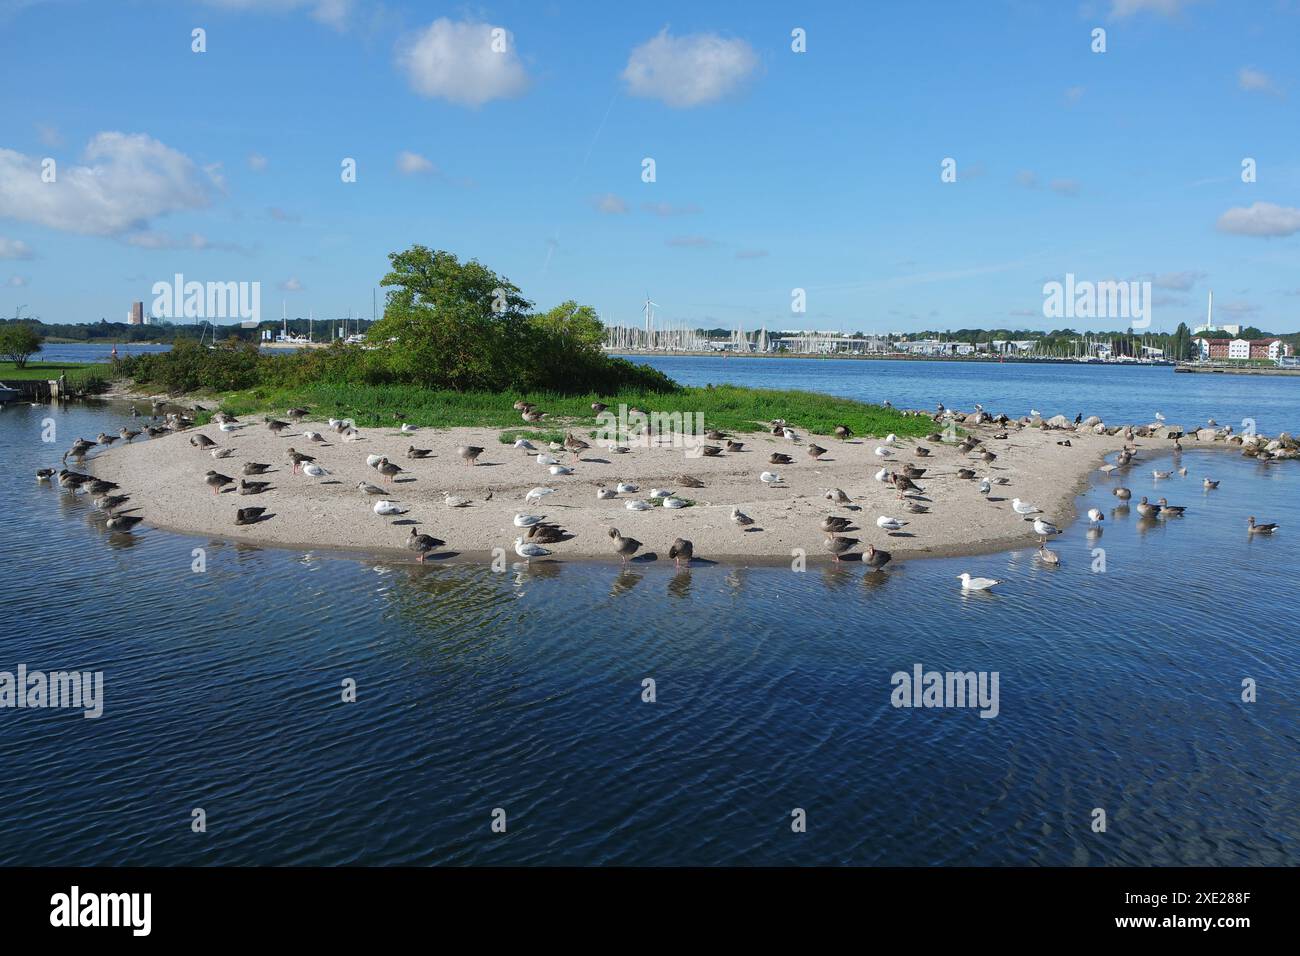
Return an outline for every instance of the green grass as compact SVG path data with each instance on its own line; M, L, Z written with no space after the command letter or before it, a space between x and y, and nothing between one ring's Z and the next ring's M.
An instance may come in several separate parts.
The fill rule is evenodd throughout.
M611 396L526 395L503 393L429 391L413 386L369 386L320 383L298 388L256 388L218 396L222 409L234 415L270 414L283 416L287 407L310 406L313 418L352 418L360 426L391 426L401 421L428 427L486 427L508 429L509 442L522 435L533 440L551 441L565 429L593 429L597 423L591 402L602 401L617 415L620 404L639 407L653 413L680 414L694 423L696 413L702 414L704 428L739 434L764 430L771 419L783 418L799 431L830 436L837 424L847 424L858 436L882 436L891 432L903 437L923 436L934 427L927 417L907 417L892 409L804 391L752 389L733 386L685 387L671 393L628 393ZM521 399L531 401L549 415L538 427L524 426L512 403ZM664 423L664 430L679 430L675 419Z
M70 381L75 373L88 369L95 370L95 363L58 363L29 361L25 368L19 369L11 362L0 362L0 381L56 380L62 373L67 373ZM107 370L107 366L100 366L101 369Z

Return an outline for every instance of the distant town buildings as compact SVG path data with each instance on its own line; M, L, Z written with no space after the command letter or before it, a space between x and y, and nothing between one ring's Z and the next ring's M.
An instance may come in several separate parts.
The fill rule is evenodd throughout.
M1270 360L1275 361L1294 354L1293 348L1277 337L1258 339L1227 338L1223 337L1210 338L1202 336L1194 340L1198 348L1199 358L1204 361L1219 361Z
M133 325L145 325L149 324L149 317L144 311L144 305L142 301L133 302L127 318L128 324Z

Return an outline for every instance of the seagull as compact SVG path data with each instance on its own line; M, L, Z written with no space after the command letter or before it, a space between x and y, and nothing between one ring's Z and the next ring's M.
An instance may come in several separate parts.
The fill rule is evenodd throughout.
M1037 409L1031 408L1030 411L1030 416L1036 418L1041 417L1041 413Z
M1116 464L1108 463L1100 466L1099 470L1105 473L1109 473L1115 470L1118 466Z
M754 519L740 511L739 507L733 507L730 516L731 521L742 527L749 526L754 524Z
M849 504L851 500L849 496L842 490L837 487L826 492L824 496L825 498L835 504Z
M225 421L219 424L219 430L223 432L232 432L244 427L241 423Z
M1257 524L1255 516L1250 516L1248 520L1248 534L1260 534L1269 535L1275 533L1279 527L1277 523Z
M478 458L484 450L482 447L467 445L457 447L457 453L465 463L472 466L476 464Z
M782 429L782 434L785 439L795 442L798 442L798 436L793 430L787 427Z
M233 448L215 448L210 453L214 459L222 459L230 457L233 453Z
M879 482L885 482L889 480L889 473L887 468L881 468L873 477Z
M557 464L559 460L552 456L544 453L539 453L536 457L537 464L544 466L552 466Z
M1212 480L1207 477L1205 477L1203 481L1203 487L1207 490L1212 490L1218 488L1220 481L1218 480Z
M318 478L324 478L332 473L319 465L314 463L307 463L302 466L302 472L309 477Z
M633 483L621 482L617 486L617 492L620 494L625 494L634 493L639 490L639 486Z
M573 468L558 464L550 465L549 472L552 476L563 476L573 474Z
M778 474L780 473L763 471L759 477L761 482L768 484L780 483L784 479Z
M893 445L897 443L897 436L893 433L889 433L884 440L885 445Z
M676 566L680 567L681 561L685 560L689 566L693 556L693 545L691 541L682 538L678 538L674 540L669 549L668 556L674 560Z
M663 507L667 509L678 509L685 508L688 503L686 500L675 497L670 497L663 500Z
M535 487L526 494L525 498L526 502L530 502L539 500L543 497L554 493L556 489L544 487Z
M1166 479L1170 477L1172 473L1171 471L1165 471L1153 470L1152 474L1154 479Z
M1096 524L1102 522L1104 518L1103 512L1097 508L1092 508L1087 511L1087 516L1091 524Z
M957 577L962 583L962 587L963 591L981 590L988 590L1002 582L995 579L979 577L972 577L968 572L964 572Z
M296 452L294 448L290 447L286 452L291 461L293 467L292 469L295 474L298 471L299 467L307 463L311 463L316 460L311 456Z
M1155 420L1162 422L1166 421L1166 417L1160 412L1158 410L1155 414Z
M535 557L544 557L552 554L552 551L538 544L530 542L526 542L522 537L515 538L515 550L516 554L528 561Z
M527 452L536 450L536 446L526 439L521 437L516 439L513 447L523 450Z
M324 437L318 432L308 430L301 433L303 437L313 442L322 443L325 441ZM226 425L221 425L222 430L226 430Z
M891 517L883 515L877 518L876 523L877 527L891 532L899 530L907 524L907 522L903 522Z
M467 507L471 504L471 500L463 497L444 492L444 502L447 507L452 508L456 508Z
M601 486L596 489L596 496L597 500L609 500L617 497L617 492L613 489L611 489Z
M367 482L363 481L357 483L356 488L365 495L381 495L386 494L386 490Z
M632 499L627 501L625 506L627 510L638 511L644 511L652 509L652 505L644 500L636 499Z
M672 492L668 490L662 489L652 488L650 492L650 497L655 498L667 498L672 496Z
M1014 497L1012 503L1013 510L1018 514L1026 516L1036 514L1042 514L1041 509L1029 503L1023 502L1017 497Z
M991 493L992 487L988 479L986 478L981 480L978 487L981 494L986 496Z
M1034 530L1038 535L1046 537L1064 533L1050 522L1037 517L1033 523Z
M403 423L400 428L401 433L406 434L413 434L418 430L417 426L405 423Z
M514 516L513 522L514 526L521 528L529 528L537 525L544 521L546 516L530 514L519 513Z
M380 462L384 460L383 456L374 454L366 456L366 464L370 467L377 468Z
M874 449L874 453L877 457L884 458L892 457L893 452L891 450L882 446L879 446Z

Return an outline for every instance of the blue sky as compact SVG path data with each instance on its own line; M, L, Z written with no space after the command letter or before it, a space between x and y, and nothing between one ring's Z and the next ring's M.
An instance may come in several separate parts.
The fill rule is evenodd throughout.
M1063 278L1152 280L1154 330L1200 321L1213 288L1217 319L1286 332L1300 327L1300 2L1201 0L864 4L715 3L502 2L478 5L353 0L0 0L0 315L23 305L47 321L122 320L132 299L150 301L152 284L181 271L189 281L261 281L264 313L367 314L388 253L417 242L479 259L513 281L542 308L570 297L597 306L606 322L636 323L647 291L664 319L708 326L880 330L1044 325L1042 283ZM791 315L792 289L807 290L807 314ZM340 181L343 158L357 160L357 182ZM494 26L505 30L505 52L487 50ZM40 161L56 160L56 182L40 182ZM957 182L941 182L941 161L956 159ZM1241 182L1243 158L1256 160L1257 182ZM193 28L205 29L207 52L191 52ZM1095 27L1106 29L1106 53L1090 50ZM793 29L806 30L806 53L791 51ZM656 182L642 182L643 158L655 159Z

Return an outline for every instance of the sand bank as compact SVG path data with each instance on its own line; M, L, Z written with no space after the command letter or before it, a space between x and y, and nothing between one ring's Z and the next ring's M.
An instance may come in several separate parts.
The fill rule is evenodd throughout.
M997 426L970 427L999 458L988 465L950 445L900 440L883 464L899 469L906 461L927 469L916 500L930 509L926 514L906 513L894 489L873 478L882 465L876 439L815 439L830 450L818 461L806 456L807 436L797 443L763 433L738 436L745 449L710 459L681 448L634 447L623 455L595 446L575 462L570 454L553 453L574 468L573 475L553 477L534 457L500 442L495 429L422 429L410 436L388 428L360 429L361 441L341 441L319 423L292 427L278 438L259 421L233 432L222 432L215 424L93 453L84 469L119 484L147 525L227 540L294 548L330 548L416 557L402 546L412 527L447 541L439 556L483 560L496 548L505 548L512 562L516 513L541 513L573 534L573 539L550 546L555 558L614 559L607 529L617 527L663 561L675 537L692 540L697 557L729 562L789 562L793 549L804 549L812 562L828 561L820 520L832 514L850 518L858 528L846 534L891 552L896 560L926 556L985 553L1036 543L1032 526L1011 509L1013 496L1033 503L1060 526L1072 520L1074 498L1106 454L1122 447L1122 437L1058 430L1012 429L1005 441L992 438ZM371 510L377 498L358 492L357 482L384 483L365 457L384 454L407 471L392 483L389 497L410 511L388 524ZM260 495L213 494L203 481L209 468L238 479L249 461L271 463L270 488ZM626 500L648 497L651 488L669 488L694 503L679 510L628 511ZM331 474L323 479L291 473L288 448L311 454ZM974 481L956 477L959 466L1008 480L985 498ZM235 526L235 510L248 506L268 507L268 518L250 526ZM597 486L613 487L620 481L637 483L641 491L597 501ZM189 441L204 434L233 455L218 460ZM455 448L468 443L485 448L476 466L464 465ZM557 489L538 504L525 504L524 495L538 485ZM908 523L892 535L875 525L882 514ZM740 528L728 518L734 506L755 519L751 529ZM831 488L843 489L853 501L836 507L823 496ZM703 480L704 488L683 488L673 477L685 473ZM429 459L409 460L405 454L410 445L433 450ZM773 466L767 461L772 451L793 455L794 464ZM443 493L470 499L469 507L448 508ZM763 471L779 472L785 481L771 486L758 480ZM1167 440L1138 439L1139 447L1167 450ZM305 439L303 430L321 431L324 444ZM918 443L933 449L928 459L914 454Z

